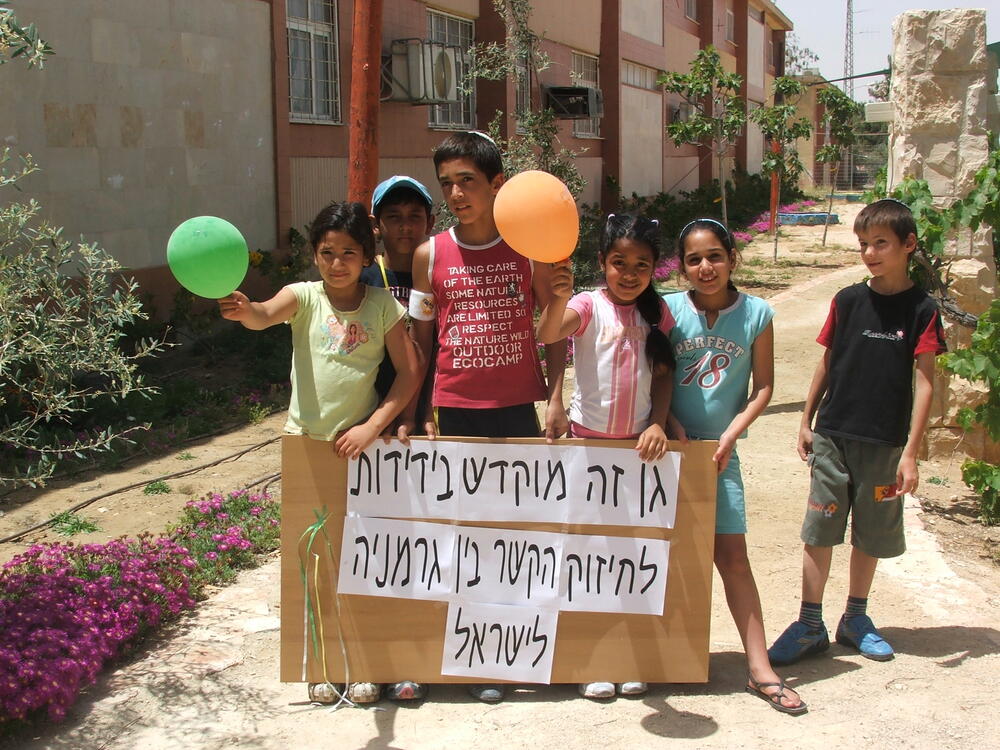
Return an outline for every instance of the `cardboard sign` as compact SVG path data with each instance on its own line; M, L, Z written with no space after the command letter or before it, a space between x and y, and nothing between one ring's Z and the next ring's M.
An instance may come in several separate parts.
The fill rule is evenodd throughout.
M639 465L631 441L564 440L551 447L541 439L412 441L408 460L401 445L374 444L363 461L348 462L335 456L331 444L297 436L283 437L281 680L290 682L415 680L420 682L515 681L573 683L595 681L699 682L707 680L716 482L713 442L692 442L657 467ZM440 515L440 502L450 502L451 513L475 520L457 520ZM375 499L388 491L394 499L386 506ZM553 479L548 507L543 499L551 475Z

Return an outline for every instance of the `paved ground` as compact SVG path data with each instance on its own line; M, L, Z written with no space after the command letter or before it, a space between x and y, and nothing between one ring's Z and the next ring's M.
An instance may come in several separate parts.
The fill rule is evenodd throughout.
M811 707L809 714L796 718L780 715L744 692L744 660L717 579L713 607L710 681L703 685L656 686L643 698L598 704L578 698L572 686L524 688L496 707L476 703L459 687L435 687L430 699L414 707L384 703L373 709L332 710L304 705L305 686L278 682L278 559L248 573L201 605L194 616L162 637L134 661L108 674L87 693L64 724L8 744L26 748L245 748L326 747L349 748L537 747L654 746L667 739L677 746L706 748L835 746L914 748L997 747L998 727L991 689L1000 671L1000 592L994 568L950 564L922 526L918 506L912 500L907 509L909 552L879 569L872 596L873 615L899 653L893 662L874 664L834 644L828 655L783 670ZM819 348L812 343L835 290L862 277L858 267L834 272L775 297L777 390L773 403L740 447L748 487L751 557L761 591L767 627L772 639L796 615L798 604L800 549L797 535L808 478L793 449L800 409ZM846 550L838 550L827 598L827 624L834 628L846 591Z

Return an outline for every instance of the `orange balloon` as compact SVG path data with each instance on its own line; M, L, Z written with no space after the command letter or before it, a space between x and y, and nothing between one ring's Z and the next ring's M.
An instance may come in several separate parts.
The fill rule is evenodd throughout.
M517 174L503 184L497 194L494 205L494 218L501 237L518 253L535 261L552 263L568 258L575 249L579 235L579 216L576 205L566 185L553 175L543 171L531 170Z

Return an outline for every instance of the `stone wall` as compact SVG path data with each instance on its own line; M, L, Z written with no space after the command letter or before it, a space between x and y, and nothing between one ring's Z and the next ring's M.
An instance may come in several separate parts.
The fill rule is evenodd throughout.
M28 70L18 61L4 66L0 80L2 138L14 152L30 153L42 169L19 183L22 192L7 191L4 200L37 199L50 222L65 227L65 236L97 242L125 266L137 270L163 266L168 234L186 218L206 214L224 217L240 228L252 248L271 249L276 243L270 5L259 0L172 0L168 2L137 2L133 0L32 0L15 8L23 25L33 21L55 51L42 70Z
M934 11L912 10L899 15L893 22L892 87L890 98L895 108L889 143L888 185L890 189L908 176L927 180L938 206L948 206L968 193L988 156L987 122L995 103L993 96L996 70L986 51L986 11L953 9ZM1000 462L1000 447L980 431L966 434L954 423L957 410L981 400L983 391L958 378L950 378L939 372L935 384L935 396L927 442L929 455L944 455L955 451ZM979 316L996 296L997 274L989 228L973 233L966 231L949 243L951 290L962 309ZM968 343L971 331L944 318L949 351Z

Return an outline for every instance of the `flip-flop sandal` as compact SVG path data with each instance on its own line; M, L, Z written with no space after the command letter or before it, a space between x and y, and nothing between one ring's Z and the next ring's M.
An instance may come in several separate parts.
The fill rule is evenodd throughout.
M785 684L783 680L776 682L757 682L752 677L748 677L749 684L745 686L746 692L756 696L769 703L775 710L792 715L799 715L805 713L808 709L807 704L799 698L799 705L790 707L782 704L782 699L788 697L785 693ZM768 693L763 689L768 687L775 687L779 689L773 693Z

